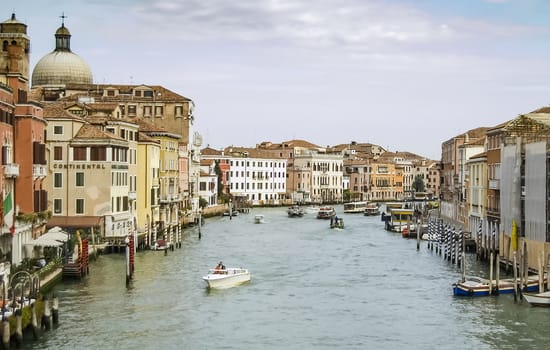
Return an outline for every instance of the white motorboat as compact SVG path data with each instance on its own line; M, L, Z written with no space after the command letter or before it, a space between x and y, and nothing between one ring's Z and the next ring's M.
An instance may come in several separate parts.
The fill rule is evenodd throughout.
M202 278L207 284L209 288L223 289L228 288L239 285L246 282L250 281L251 277L250 273L248 269L240 268L227 268L223 269L210 269L207 275Z
M329 219L337 215L334 208L330 206L320 207L316 217L319 219Z
M261 224L265 222L264 219L264 215L260 214L256 214L254 218L254 222L257 224Z
M287 211L289 217L301 217L304 215L304 211L301 207L297 205L292 205L294 206L289 207Z
M550 307L550 291L545 291L547 292L537 293L523 293L523 296L527 302L533 306Z

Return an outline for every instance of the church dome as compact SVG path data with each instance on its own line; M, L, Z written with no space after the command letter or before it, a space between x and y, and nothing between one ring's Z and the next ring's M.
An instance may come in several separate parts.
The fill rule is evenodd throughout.
M90 68L84 60L70 50L70 39L71 35L68 29L63 25L57 30L55 35L56 39L56 47L54 51L46 55L37 62L32 74L32 86L57 85L61 85L71 83L92 84L93 80Z

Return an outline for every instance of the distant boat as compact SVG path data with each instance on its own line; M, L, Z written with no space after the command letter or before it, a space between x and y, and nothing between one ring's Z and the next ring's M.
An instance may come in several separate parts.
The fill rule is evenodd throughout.
M235 210L234 209L230 215L230 213L227 209L223 214L223 216L237 216L239 215L239 211Z
M367 216L375 216L380 215L380 209L378 203L374 202L368 202L364 210L364 215Z
M287 211L289 217L301 217L303 216L305 212L304 211L301 207L297 205L292 205L294 206L289 207Z
M523 293L523 296L528 303L533 306L550 307L550 291L545 291L547 292L536 293L538 294L528 293Z
M354 201L356 202L352 202L344 203L343 208L343 212L346 213L364 213L365 209L367 206L367 202L363 201Z
M264 222L264 215L260 214L256 214L254 218L254 223L259 224L265 223Z
M344 229L344 220L341 218L331 218L330 227L332 229Z
M319 211L320 208L317 206L309 206L304 208L304 214L313 214L317 215Z
M317 214L317 218L320 219L329 219L335 216L336 214L335 210L333 207L327 206L323 206L325 207L320 207L318 212Z

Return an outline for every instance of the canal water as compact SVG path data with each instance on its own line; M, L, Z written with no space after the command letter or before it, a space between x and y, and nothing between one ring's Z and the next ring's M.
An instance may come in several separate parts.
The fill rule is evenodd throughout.
M316 219L311 213L301 218L288 218L284 208L255 209L232 219L225 217L206 219L199 238L197 227L187 230L182 247L168 253L147 251L137 253L135 274L130 286L126 288L124 254L104 255L92 263L89 276L81 281L60 283L55 289L60 301L60 324L56 329L43 333L38 340L25 342L25 349L329 349L519 349L547 349L550 343L548 328L550 310L530 307L525 301L516 303L511 295L481 298L458 298L453 296L451 284L460 277L459 269L431 251L424 242L416 250L416 240L403 239L397 234L385 231L379 217L367 217L360 214L343 214L340 205L336 211L345 221L345 230L330 230L328 221ZM245 267L250 269L253 279L247 284L224 290L208 290L201 277L220 260L228 267ZM466 259L469 273L486 273L487 268L478 264L473 254ZM254 224L254 214L264 214L266 223Z

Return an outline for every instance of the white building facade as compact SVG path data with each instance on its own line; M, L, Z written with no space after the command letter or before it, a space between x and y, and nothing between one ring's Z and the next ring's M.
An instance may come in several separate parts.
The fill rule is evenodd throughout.
M286 193L286 175L287 159L274 159L267 153L253 149L231 148L225 151L225 155L231 155L229 177L228 181L229 191L232 196L244 198L253 205L279 204L285 199Z

